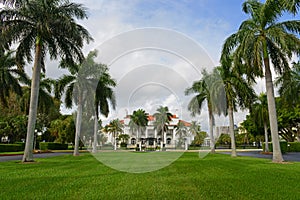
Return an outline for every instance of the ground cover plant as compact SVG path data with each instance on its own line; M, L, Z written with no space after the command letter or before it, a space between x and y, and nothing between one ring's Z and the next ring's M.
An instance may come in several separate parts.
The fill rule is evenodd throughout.
M297 199L300 195L300 191L297 187L300 177L300 163L274 164L270 160L245 157L232 158L228 155L217 154L213 155L209 155L200 160L197 153L186 153L173 163L167 167L154 172L133 174L119 171L110 168L102 164L90 154L86 153L78 157L74 157L70 155L61 156L43 159L36 159L37 163L25 164L16 161L0 163L0 170L1 177L0 186L1 188L0 193L1 199Z

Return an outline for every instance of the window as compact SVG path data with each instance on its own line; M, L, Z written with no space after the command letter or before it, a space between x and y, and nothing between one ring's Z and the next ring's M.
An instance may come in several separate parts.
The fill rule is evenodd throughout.
M131 145L135 145L136 144L136 140L137 139L133 138L131 140Z
M171 143L171 138L167 138L167 144L170 145Z

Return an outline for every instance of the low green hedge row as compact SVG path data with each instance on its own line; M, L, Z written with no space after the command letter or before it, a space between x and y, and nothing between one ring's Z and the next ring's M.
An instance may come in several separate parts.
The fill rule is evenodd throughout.
M300 152L300 142L289 142L288 145L288 152Z
M24 149L23 145L19 144L0 144L0 152L12 152L23 151Z
M67 150L68 148L68 144L64 144L51 142L40 142L40 150Z
M282 153L289 152L300 152L300 142L292 142L280 141L280 145ZM269 151L272 152L272 143L270 142L268 143L269 147ZM263 150L265 150L265 143L263 143Z

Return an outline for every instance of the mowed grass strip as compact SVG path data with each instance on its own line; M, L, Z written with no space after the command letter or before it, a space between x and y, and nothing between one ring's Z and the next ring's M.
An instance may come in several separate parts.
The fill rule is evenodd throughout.
M173 163L167 167L153 172L135 174L117 171L102 164L91 155L87 153L78 157L74 157L70 155L41 159L36 159L38 162L31 164L25 164L14 162L8 162L0 163L0 199L119 199L236 199L300 199L299 183L300 179L300 163L278 164L271 163L270 160L245 157L232 158L228 155L214 154L216 155L209 155L202 159L199 158L198 153L186 153Z

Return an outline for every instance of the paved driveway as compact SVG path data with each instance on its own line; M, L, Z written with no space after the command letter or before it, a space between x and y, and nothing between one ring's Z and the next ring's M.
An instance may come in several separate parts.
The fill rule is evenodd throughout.
M272 159L272 155L261 154L262 151L247 151L239 152L238 150L237 155L240 156L248 156L252 157L261 158ZM283 153L283 157L285 161L291 161L300 162L300 152L289 152L284 154ZM221 152L227 154L231 154L231 152Z
M50 157L63 155L72 154L72 152L57 152L53 153L48 153L34 154L33 157L36 158L45 158ZM0 156L0 162L11 161L15 160L17 161L21 161L23 156L24 155L11 155L9 156Z

